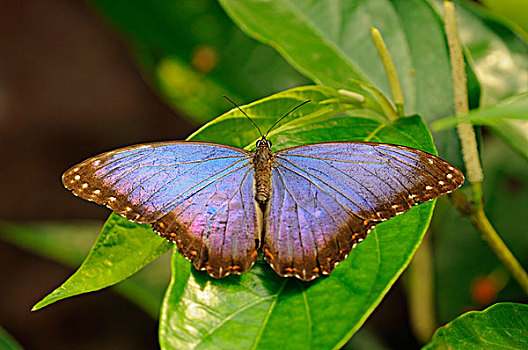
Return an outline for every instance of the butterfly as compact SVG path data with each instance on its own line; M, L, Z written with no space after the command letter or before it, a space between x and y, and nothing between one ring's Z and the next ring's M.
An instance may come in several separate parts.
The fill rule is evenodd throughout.
M308 281L322 275L328 275L377 224L409 210L414 206L455 190L465 181L462 173L451 164L425 151L398 145L364 142L326 142L303 145L273 152L271 143L254 122L261 135L253 152L217 143L186 141L174 141L134 145L97 155L76 165L65 172L62 178L63 184L77 196L104 205L133 222L150 224L155 232L177 245L179 252L193 263L196 269L207 271L210 277L219 278L248 271L259 258L259 250L277 275Z

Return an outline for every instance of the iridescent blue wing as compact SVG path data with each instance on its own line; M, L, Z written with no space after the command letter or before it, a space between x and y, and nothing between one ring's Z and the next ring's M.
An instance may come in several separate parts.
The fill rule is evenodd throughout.
M303 280L310 280L322 274L330 274L338 262L343 260L354 246L364 239L377 223L407 211L412 207L458 188L465 180L460 171L441 159L423 151L407 147L384 144L353 142L334 142L306 145L287 149L276 152L272 175L272 194L267 213L263 249L265 258L280 276L295 276Z
M192 261L197 269L207 270L210 275L217 278L223 277L230 273L241 273L249 269L258 257L257 252L261 231L253 195L254 170L250 162L252 154L241 149L217 144L196 142L169 142L132 146L98 155L71 168L63 176L63 184L76 195L103 205L134 222L151 224L154 230L164 237L176 243L180 252Z

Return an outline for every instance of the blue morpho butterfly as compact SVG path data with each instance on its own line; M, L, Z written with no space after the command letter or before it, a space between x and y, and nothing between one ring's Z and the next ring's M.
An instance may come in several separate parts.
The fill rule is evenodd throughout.
M421 150L397 145L363 142L327 142L304 145L271 152L271 142L265 137L278 122L306 101L278 120L264 136L253 121L261 136L254 152L216 143L184 141L173 141L130 146L95 156L69 169L62 177L63 184L76 195L103 205L134 222L150 224L154 231L177 245L180 253L194 263L197 269L206 271L211 277L222 278L233 273L240 274L250 269L259 256L257 250L262 249L264 258L281 277L294 276L304 281L330 274L337 263L345 259L349 253L378 223L409 210L414 206L455 190L465 181L462 173L448 162Z

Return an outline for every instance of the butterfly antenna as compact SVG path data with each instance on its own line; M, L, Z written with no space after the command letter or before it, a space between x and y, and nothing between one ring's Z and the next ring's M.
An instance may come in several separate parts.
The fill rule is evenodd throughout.
M264 136L261 131L257 124L242 110L239 106L228 97L225 95L223 95L223 97L233 104L243 114L248 118L257 129L261 137L265 137Z
M264 137L268 137L267 136L272 129L282 120L297 109L306 104L312 101L310 100L308 100L298 105L292 109L290 111L280 118L269 128Z

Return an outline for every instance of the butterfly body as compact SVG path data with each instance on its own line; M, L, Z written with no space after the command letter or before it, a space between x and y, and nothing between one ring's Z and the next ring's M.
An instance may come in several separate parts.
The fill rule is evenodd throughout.
M305 145L272 152L270 142L263 136L254 152L215 143L174 141L125 147L93 157L69 169L63 176L63 184L76 195L103 205L134 222L150 224L154 231L176 244L180 253L193 262L194 266L215 278L221 278L233 273L240 274L251 268L261 250L265 259L280 276L295 277L305 281L329 274L378 223L405 212L414 206L457 189L465 180L460 171L438 157L416 149L396 145L362 142L330 142Z
M253 163L255 170L255 198L260 205L265 205L269 199L271 194L271 179L273 160L273 155L271 151L271 143L264 137L256 143L257 148L253 157Z

